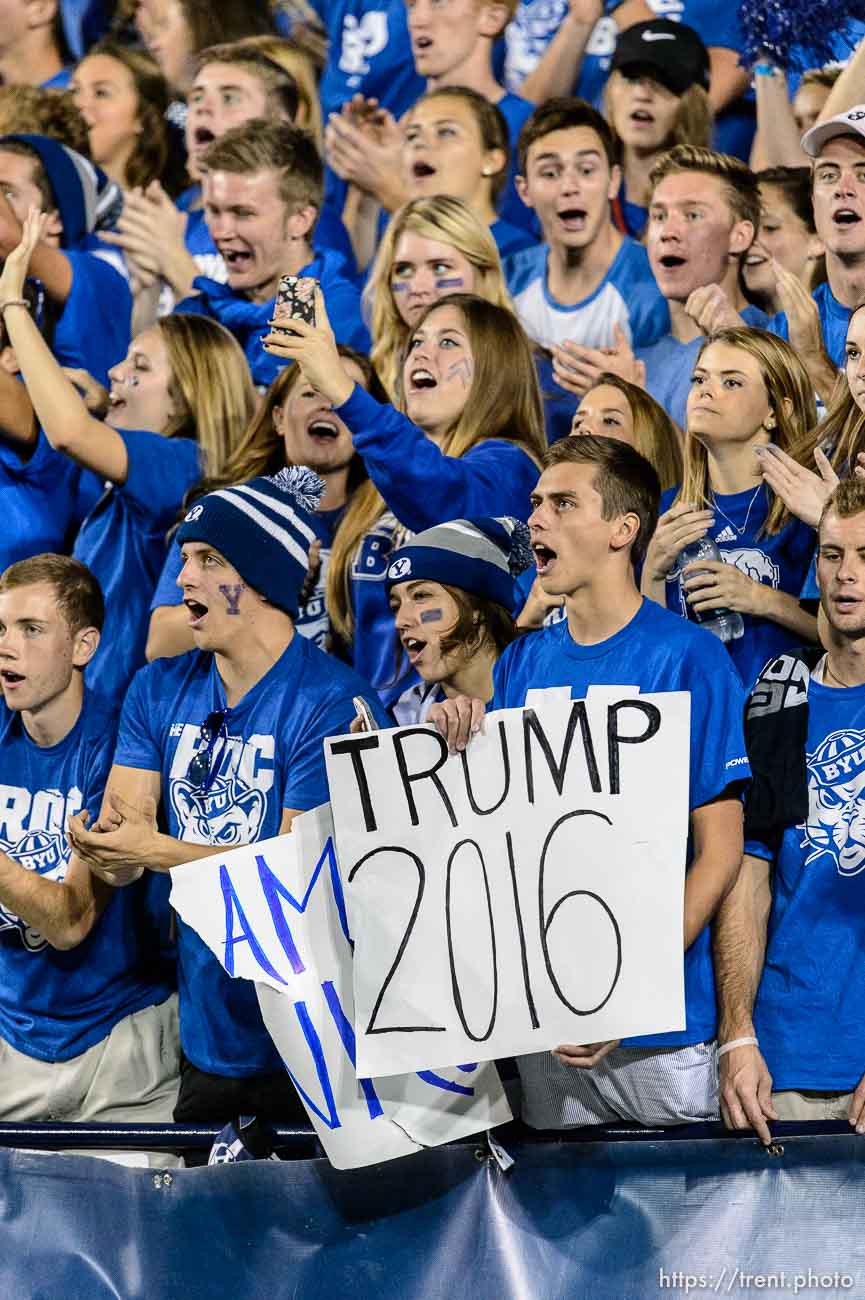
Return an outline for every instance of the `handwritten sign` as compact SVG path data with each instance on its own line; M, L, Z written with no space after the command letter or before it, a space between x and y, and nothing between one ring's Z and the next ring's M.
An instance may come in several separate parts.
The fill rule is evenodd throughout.
M685 692L642 696L634 688L593 688L584 702L537 693L537 707L493 713L463 754L449 756L444 742L429 725L327 740L325 749L337 845L355 951L354 980L358 1071L376 1076L549 1049L563 1042L580 1043L684 1028L683 891L687 840L690 696Z
M293 833L173 869L171 902L181 917L194 928L230 975L255 981L263 1019L331 1162L338 1168L353 1168L401 1156L506 1122L511 1116L495 1067L467 1057L468 1063L446 1071L426 1070L380 1081L356 1077L351 943L334 849L330 809L326 805L295 819Z

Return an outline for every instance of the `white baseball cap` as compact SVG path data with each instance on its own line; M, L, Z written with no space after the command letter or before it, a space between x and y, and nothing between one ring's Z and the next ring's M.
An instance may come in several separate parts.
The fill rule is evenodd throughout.
M860 104L813 127L802 136L801 147L808 156L814 158L818 156L824 144L834 138L847 135L858 136L865 139L865 104Z

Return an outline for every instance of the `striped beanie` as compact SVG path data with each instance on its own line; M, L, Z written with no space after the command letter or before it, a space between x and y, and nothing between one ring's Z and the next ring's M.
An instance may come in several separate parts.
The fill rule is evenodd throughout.
M513 517L483 518L453 520L433 527L415 535L391 557L386 576L388 592L397 583L425 579L434 581L485 597L515 614L522 603L515 580L533 561L527 524Z
M0 136L0 150L5 142L16 142L26 146L39 157L53 194L63 227L61 247L74 249L82 245L88 236L113 227L123 208L123 192L101 169L72 149L47 136L22 133Z
M176 533L177 543L200 542L212 546L235 568L246 583L270 603L293 616L297 616L299 593L307 576L309 548L316 537L311 516L319 504L325 485L316 473L304 466L293 466L281 470L275 475L256 478L245 484L227 487L205 495L192 506Z

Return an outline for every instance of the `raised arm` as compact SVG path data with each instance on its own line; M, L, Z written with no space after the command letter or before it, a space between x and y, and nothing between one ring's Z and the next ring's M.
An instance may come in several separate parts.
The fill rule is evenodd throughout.
M24 283L33 252L44 230L45 217L31 208L19 245L7 256L0 280L0 305L9 341L14 350L32 407L52 447L68 455L78 463L115 483L123 483L127 477L128 459L125 444L117 432L91 415L74 385L69 381L43 338L22 297Z
M780 166L791 167L802 167L807 161L800 144L801 134L796 124L789 96L786 78L782 70L776 69L771 73L758 73L755 77L755 89L757 116L757 131L751 158L751 165L754 170Z

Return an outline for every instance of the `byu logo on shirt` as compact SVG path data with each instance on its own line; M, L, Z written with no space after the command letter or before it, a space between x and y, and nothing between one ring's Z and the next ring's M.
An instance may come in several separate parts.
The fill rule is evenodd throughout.
M724 562L735 566L748 577L777 589L780 578L778 566L761 549L749 547L741 547L734 549L721 548L721 556Z
M226 849L257 840L267 812L267 792L274 786L274 736L257 734L245 739L229 735L218 761L218 769L206 793L188 780L186 773L200 739L200 728L185 724L172 760L169 782L169 798L179 826L179 838L193 843L217 845Z
M5 852L22 866L51 880L60 881L65 877L70 852L64 834L55 830L31 830L24 835L16 843L2 846ZM8 909L0 906L0 930L17 930L22 943L27 950L36 952L46 948L47 942L40 933Z
M824 855L830 855L842 877L856 875L865 868L865 731L845 729L831 733L807 758L809 801L808 821L803 825L804 837L802 847L810 847L811 851L805 862L805 866Z
M408 576L411 572L412 566L410 557L405 556L398 559L391 564L387 574L391 580L399 580Z
M346 15L344 22L341 54L338 66L341 71L349 74L348 85L358 84L361 77L370 72L370 60L383 51L387 45L388 27L386 11L369 11L359 20L355 15Z

